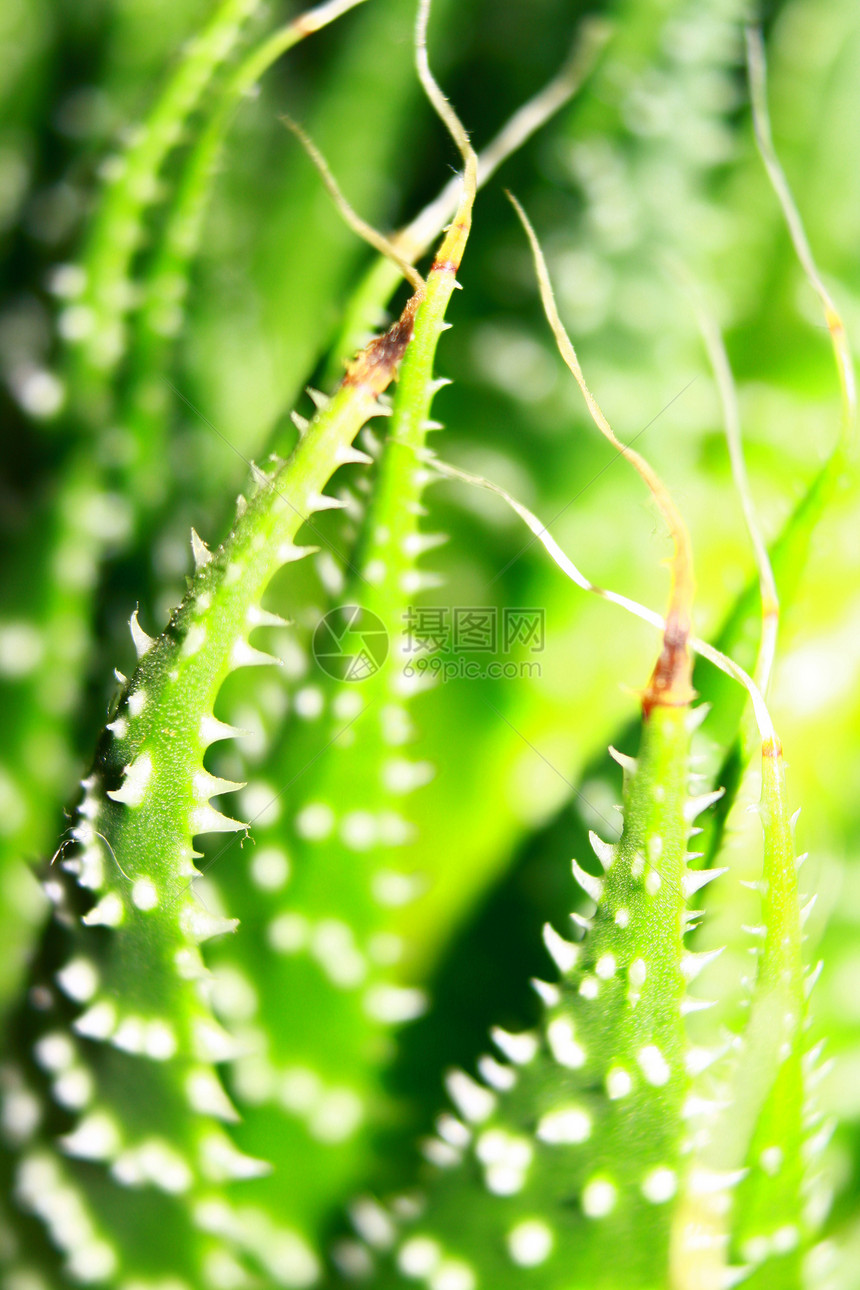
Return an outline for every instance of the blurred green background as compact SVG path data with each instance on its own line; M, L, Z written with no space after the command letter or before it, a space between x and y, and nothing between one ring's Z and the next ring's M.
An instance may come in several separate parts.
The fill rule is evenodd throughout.
M543 241L562 311L592 385L620 438L633 439L663 475L690 524L698 569L697 632L710 638L754 570L723 439L719 405L690 306L670 267L680 262L699 284L723 326L739 391L749 469L766 536L774 537L833 446L839 426L838 382L817 302L800 271L752 141L743 68L742 21L761 17L766 27L774 136L823 272L854 336L860 332L860 12L855 0L789 0L755 12L738 0L628 0L586 6L564 0L436 0L431 33L432 64L478 146L558 68L586 12L611 18L611 37L583 91L482 192L438 368L455 383L437 399L439 455L498 480L533 508L592 579L659 607L665 594L667 542L639 482L598 438L543 323L526 244L501 187L520 197ZM412 67L413 0L373 0L292 51L234 112L192 272L186 310L150 389L126 399L141 372L126 362L96 391L63 336L62 266L74 260L99 201L106 154L144 116L178 51L212 9L198 0L3 0L0 10L0 359L2 378L0 681L6 733L0 752L0 833L9 953L2 980L8 998L41 906L24 862L51 856L110 699L112 667L132 667L126 620L137 603L146 629L157 629L184 590L190 524L211 540L222 535L251 460L290 438L289 409L309 410L304 384L321 383L348 294L371 255L341 223L310 164L277 118L286 111L309 129L355 207L383 228L397 227L434 195L458 160L417 88ZM650 630L571 588L496 501L446 482L432 488L433 527L451 535L436 564L448 580L427 603L543 607L548 630L537 679L448 682L418 701L422 754L438 766L434 782L417 797L416 865L432 878L408 925L407 981L433 981L434 1010L406 1034L391 1080L410 1095L403 1140L430 1120L445 1066L473 1058L491 1021L514 1026L530 1019L529 974L542 970L538 928L568 901L568 861L618 798L618 780L604 747L631 723L655 650ZM841 1123L831 1152L840 1188L830 1223L845 1254L843 1284L852 1286L860 1160L860 883L856 860L860 813L860 532L855 481L848 475L824 515L782 634L771 707L785 746L810 887L819 891L809 950L825 959L815 1016L835 1061L823 1098ZM45 638L21 638L22 627L45 616L58 508L82 447L99 479L71 520L87 552L75 556L83 596L49 616ZM143 454L120 413L143 406L159 448ZM249 20L248 42L287 16L279 3ZM57 686L45 692L41 652L61 651ZM298 627L309 634L323 590L309 587Z

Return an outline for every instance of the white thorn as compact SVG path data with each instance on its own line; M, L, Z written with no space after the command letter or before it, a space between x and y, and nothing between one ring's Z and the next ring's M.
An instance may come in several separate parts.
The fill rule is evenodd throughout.
M702 1000L693 998L688 996L680 1002L680 1012L682 1016L710 1009L716 1005L717 1000Z
M818 893L816 892L811 896L801 908L799 917L802 928L806 924L818 899Z
M444 533L419 533L415 532L406 536L403 542L404 552L411 557L418 557L448 541L448 535Z
M191 529L191 543L195 567L198 571L203 568L211 561L212 553L193 527Z
M290 414L291 419L295 427L298 431L300 435L304 435L310 424L309 419L299 414L297 411L293 410Z
M94 964L82 955L72 959L56 973L56 980L65 994L76 1002L81 1003L89 1002L96 992L99 982L98 972Z
M569 916L576 926L582 930L585 936L592 930L593 926L592 920L584 916L577 912L572 912Z
M496 1096L461 1070L453 1070L448 1072L445 1078L445 1086L457 1109L465 1120L472 1123L480 1123L489 1118L496 1106Z
M247 828L247 824L228 817L218 811L209 804L205 803L198 806L192 811L190 821L192 834L198 834L240 831Z
M469 1145L472 1139L472 1131L455 1116L447 1112L443 1112L435 1119L435 1128L440 1138L459 1150L465 1150Z
M237 1150L231 1142L220 1135L212 1134L201 1143L202 1162L204 1171L208 1177L215 1181L245 1180L263 1176L271 1172L271 1166L268 1162L251 1157Z
M804 985L806 997L809 998L820 976L823 969L823 960L819 960L813 969L811 969L807 975Z
M484 1082L492 1088L504 1092L513 1088L517 1080L517 1073L514 1068L508 1065L503 1065L488 1055L482 1055L478 1060L477 1064L478 1070Z
M574 858L572 862L573 876L584 891L595 903L599 903L603 895L603 884L602 880L586 872Z
M180 916L180 925L186 936L198 944L217 936L232 933L238 925L238 919L225 918L211 913L193 900L182 909Z
M727 1266L721 1273L720 1290L730 1290L748 1278L754 1269L752 1264L748 1265Z
M142 658L144 655L154 643L154 638L150 637L143 629L140 624L138 618L138 609L136 608L131 616L129 624L132 638L138 659Z
M82 1036L96 1040L105 1040L115 1031L117 1023L117 1011L116 1006L110 999L104 999L93 1004L83 1013L72 1022L72 1029Z
M706 1118L713 1120L718 1113L726 1108L729 1104L715 1099L703 1097L690 1092L686 1098L681 1109L681 1115L683 1119Z
M341 444L336 450L334 456L335 465L355 464L372 465L374 461L372 457L351 445Z
M838 1122L836 1117L830 1117L813 1136L806 1141L803 1148L804 1155L807 1160L811 1160L822 1153L829 1143L835 1131Z
M706 1195L715 1194L732 1189L738 1185L747 1175L748 1169L741 1169L733 1171L721 1171L697 1168L691 1171L689 1182L690 1191L695 1195Z
M617 852L615 846L602 840L595 832L590 830L588 834L589 840L595 855L600 862L605 872L609 870L616 856Z
M279 615L263 609L253 604L247 611L246 620L250 628L265 627L283 628L292 626L291 621Z
M82 917L81 922L87 926L96 926L117 927L122 923L125 911L121 898L114 892L109 892L91 909Z
M636 758L623 753L610 745L608 749L609 754L626 773L635 773L638 763Z
M328 510L345 509L348 503L341 498L332 497L326 494L313 494L308 496L306 503L307 510L311 513L315 513Z
M203 1115L209 1115L226 1122L238 1123L240 1116L214 1072L204 1067L190 1071L185 1082L186 1094L192 1110Z
M544 943L549 953L562 975L567 975L574 967L579 956L579 946L566 940L547 921L543 928L543 937Z
M378 437L369 426L365 426L361 433L361 438L369 454L375 459L380 455L381 449L381 443Z
M445 585L445 577L429 571L410 569L404 574L401 580L402 589L411 594L416 594Z
M248 735L247 731L232 726L219 720L209 713L201 718L199 734L202 747L207 748L212 744L217 741Z
M501 1053L513 1063L519 1065L528 1064L535 1056L538 1050L538 1040L534 1032L511 1033L499 1027L495 1027L490 1031L491 1038Z
M328 405L330 401L330 397L324 394L312 386L306 386L306 392L318 410L324 410Z
M278 560L282 564L292 563L317 553L321 549L317 546L312 545L306 546L297 546L291 543L287 543L279 548L277 555Z
M807 1075L807 1088L811 1093L825 1078L829 1077L836 1065L836 1058L831 1058L822 1062Z
M421 989L383 984L379 984L370 988L364 996L364 1010L371 1017L387 1025L399 1025L416 1019L425 1013L429 1005L427 994Z
M703 722L709 713L711 705L708 703L702 703L688 712L686 718L686 725L688 733L692 734Z
M198 802L207 802L214 796L236 791L246 787L246 783L227 780L213 775L204 769L195 774L193 781L193 788L195 797Z
M361 1197L350 1205L348 1211L349 1217L356 1232L365 1242L373 1248L381 1250L390 1248L396 1240L397 1229L387 1211L376 1201L369 1197Z
M803 1054L802 1061L803 1068L806 1073L809 1074L820 1058L825 1047L826 1041L822 1039L810 1048L807 1052Z
M688 982L695 980L704 968L722 954L725 947L723 946L711 951L697 952L688 951L682 955L680 965L681 973Z
M538 978L530 978L530 984L546 1007L551 1008L557 1006L560 1001L561 996L560 991L557 985L542 980Z
M234 1038L214 1020L199 1017L194 1025L193 1042L197 1060L219 1064L223 1062L236 1060L242 1053Z
M153 764L149 753L144 752L124 768L124 776L121 786L114 790L108 790L107 795L111 800L133 807L137 807L143 802L149 782L152 776Z
M681 880L682 890L685 900L688 900L698 891L728 871L728 866L708 869L690 870L683 874Z
M684 806L684 817L688 823L692 823L697 817L701 813L722 797L725 791L722 787L712 792L688 798Z
M688 1049L685 1060L686 1071L693 1077L700 1075L718 1060L723 1054L723 1048L709 1049L699 1046L695 1046Z
M236 669L251 666L264 666L273 665L282 666L282 660L255 648L242 638L236 640L231 655L231 668Z
M118 1127L112 1116L102 1111L94 1111L80 1121L72 1132L58 1139L61 1149L68 1155L79 1158L94 1160L110 1159L119 1152L121 1145Z

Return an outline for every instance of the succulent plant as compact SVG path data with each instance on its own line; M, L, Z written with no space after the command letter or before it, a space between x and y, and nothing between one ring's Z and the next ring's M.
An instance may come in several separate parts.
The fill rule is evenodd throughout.
M562 321L557 235L545 254L521 205L545 317L591 418L614 452L635 468L671 539L670 592L666 614L591 581L520 496L523 477L501 457L448 463L433 402L462 364L452 350L436 366L469 235L475 197L495 168L594 75L598 89L581 110L601 117L604 91L662 32L648 4L628 4L630 24L585 28L563 70L479 154L431 72L426 51L430 0L419 0L414 43L419 84L461 158L462 171L411 224L392 236L357 216L315 143L293 125L347 223L380 253L342 308L339 325L318 341L313 411L274 426L220 544L191 531L188 588L162 631L150 637L157 572L141 574L146 613L130 617L137 665L119 680L70 824L40 869L43 909L22 879L22 847L43 852L76 759L104 579L113 560L142 558L153 534L186 510L180 481L172 479L166 391L235 110L282 53L362 1L330 0L273 32L250 0L223 0L184 48L139 129L100 166L102 183L76 261L50 274L59 301L59 376L31 383L19 401L54 395L63 441L39 543L21 552L13 624L0 636L0 661L14 685L0 787L13 807L3 832L4 934L0 1268L8 1290L95 1283L125 1290L334 1285L427 1286L428 1290L716 1290L743 1282L763 1290L829 1290L833 1243L822 1239L834 1171L824 1153L833 1125L815 1099L824 1068L809 1000L819 970L803 941L813 901L800 893L797 816L771 711L782 616L799 594L801 570L849 470L856 406L845 326L820 273L770 135L762 43L747 34L753 123L805 282L820 299L842 389L842 428L830 454L768 547L741 436L741 409L721 329L687 265L678 276L692 298L721 398L733 482L754 552L755 573L726 614L722 630L695 635L697 571L679 490L613 431ZM424 806L439 761L448 772L470 737L484 760L460 786L466 813L492 832L514 780L500 774L465 700L436 685L445 642L415 644L409 621L443 581L428 561L452 528L456 595L467 596L473 574L461 519L429 487L446 478L464 497L500 498L572 583L657 630L660 653L638 695L639 716L609 748L623 775L620 821L591 832L591 855L544 901L543 949L551 979L532 979L536 1001L521 1026L521 1004L488 987L500 1024L459 1039L471 1060L443 1071L433 1054L424 1087L397 1081L408 1028L433 1004L433 979L471 902L510 879L486 869L451 881L469 849ZM505 243L498 284L526 310L525 269ZM444 1084L449 1102L413 1150L414 1128ZM213 526L221 499L201 468L197 508ZM660 56L682 64L687 6L676 4L673 47ZM366 337L404 280L411 292L380 334ZM591 184L600 186L615 163L578 158ZM433 748L438 695L452 763ZM569 589L542 584L550 612L565 613ZM626 110L657 111L641 84ZM414 267L442 231L426 275ZM555 876L569 857L548 855Z

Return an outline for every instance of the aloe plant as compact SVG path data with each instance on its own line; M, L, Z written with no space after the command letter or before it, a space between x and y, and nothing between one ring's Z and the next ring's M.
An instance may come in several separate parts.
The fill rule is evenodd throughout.
M591 836L603 873L595 877L574 861L574 875L597 909L592 919L572 914L586 934L583 946L572 943L547 923L543 938L562 976L560 984L536 982L545 1008L538 1033L493 1035L507 1063L486 1055L479 1060L480 1083L461 1070L449 1073L448 1090L460 1117L441 1115L425 1153L441 1172L413 1230L397 1243L393 1272L397 1283L415 1279L472 1288L481 1284L517 1284L524 1268L541 1268L542 1285L569 1285L573 1269L581 1285L661 1285L669 1272L673 1199L683 1191L683 1147L691 1071L698 1061L686 1041L682 1016L698 1007L685 990L711 956L685 952L683 937L700 916L686 907L687 898L720 872L688 872L687 845L693 822L715 797L689 798L690 675L689 641L693 590L692 557L686 528L660 480L639 454L619 443L584 379L575 351L560 322L542 253L521 207L516 207L532 243L546 314L598 428L643 477L663 513L673 538L672 589L660 656L642 698L644 729L638 758L615 754L625 768L624 830L616 846ZM539 522L502 490L491 486L513 506L551 553L558 549ZM373 1246L374 1223L357 1207L355 1227ZM559 552L559 561L580 585L593 589ZM467 1208L475 1223L465 1233L459 1219ZM711 1174L721 1191L735 1179ZM443 467L445 472L480 484L463 472ZM629 1151L633 1133L640 1149Z
M477 159L445 100L439 98L425 62L420 66L426 85L455 131L465 159L464 196L425 281L416 277L415 336L405 354L387 424L389 428L364 526L363 546L340 602L322 624L333 649L341 626L359 643L364 622L375 625L368 638L385 636L385 660L368 659L370 677L360 666L332 684L294 688L292 699L299 722L313 729L312 762L289 797L290 821L259 826L248 882L247 861L237 856L214 875L227 905L240 916L248 936L225 945L214 956L214 968L226 985L242 981L260 1000L247 1021L250 1055L236 1062L231 1083L243 1121L238 1140L264 1148L275 1167L267 1188L257 1187L258 1199L274 1215L294 1214L304 1225L316 1226L334 1198L343 1198L357 1179L361 1147L372 1121L380 1117L378 1073L387 1049L386 1030L421 1013L423 992L402 987L392 975L401 945L391 925L392 910L410 885L410 875L398 868L397 851L411 836L405 798L427 778L427 766L407 755L413 735L409 701L414 686L404 683L401 637L406 608L428 578L418 570L418 555L436 542L418 530L427 473L415 458L428 430L435 351L468 233L477 180ZM289 782L299 733L293 728L269 766L276 783ZM297 1193L289 1181L306 1169L314 1183ZM274 789L250 785L266 807ZM307 1026L308 998L314 998L315 1026ZM368 467L373 459L355 450L353 460Z
M761 814L764 836L761 925L749 930L760 939L750 1013L723 1108L701 1095L690 1081L709 1067L715 1056L688 1042L681 1017L711 1006L683 990L720 951L684 952L683 937L703 916L683 903L726 869L684 870L689 831L677 831L722 796L722 789L685 803L689 774L688 741L668 738L666 749L654 709L677 719L692 699L688 651L693 563L683 522L660 482L640 455L617 441L589 387L558 313L542 251L521 206L514 202L532 245L546 316L598 428L647 481L674 537L672 592L660 657L643 696L643 746L637 759L614 754L625 765L624 832L614 848L591 835L606 876L592 877L574 861L574 874L597 908L592 920L571 916L587 932L584 947L569 943L548 923L544 941L562 975L562 985L536 983L544 1005L539 1032L494 1036L508 1062L479 1058L480 1082L460 1070L449 1073L448 1090L460 1118L443 1113L425 1152L437 1170L413 1228L401 1237L359 1209L354 1226L370 1246L395 1249L379 1281L454 1285L517 1284L523 1268L540 1267L543 1285L616 1285L718 1287L751 1277L762 1284L801 1284L801 1258L811 1239L807 1208L809 1157L807 1084L815 1058L805 1041L807 984L803 966L793 818L789 815L781 746L756 683L712 649L702 651L749 690L762 741ZM844 393L842 448L852 417L853 378L846 363L842 323L818 277L768 140L761 53L751 36L750 55L760 138L806 269L824 300ZM775 653L776 589L744 473L738 428L729 405L729 448L760 570L763 620L756 677L766 688ZM537 519L498 486L443 465L442 473L490 488L506 500L575 583L652 619L647 611L588 582L570 562ZM657 897L667 880L677 908L644 915L640 942L630 908L631 887ZM641 1092L631 1120L614 1125L610 1102L631 1096L643 1082L661 1093ZM639 1008L646 981L658 976L660 1009ZM660 1223L642 1202L665 1206ZM468 1210L477 1224L465 1233L460 1218ZM727 1262L733 1253L747 1260L747 1266ZM715 338L710 335L711 351L722 360ZM663 873L668 839L671 869Z
M280 54L354 5L343 3L325 4L292 22L253 50L230 76L189 159L152 264L137 263L149 216L163 195L163 169L225 61L234 50L256 5L231 0L217 8L206 28L190 42L149 113L122 149L106 159L102 168L103 195L78 262L54 267L50 281L60 304L57 327L65 348L63 382L69 407L63 412L68 444L63 474L47 521L10 570L7 614L13 618L12 637L20 640L10 686L7 734L12 827L4 832L2 867L16 866L22 845L34 852L46 845L54 827L52 816L69 792L75 759L73 743L91 639L93 597L106 559L131 541L166 494L164 381L175 333L167 313L179 309L199 237L199 225L231 110ZM98 438L112 424L114 440L119 436L119 468ZM30 905L18 908L9 936L20 936L17 925L34 917ZM11 976L20 965L11 953L5 967Z
M684 707L653 708L638 758L630 761L622 840L613 847L594 841L606 873L598 878L576 866L581 885L598 906L582 949L547 926L547 946L562 974L558 984L539 983L546 1007L539 1033L493 1032L503 1063L488 1055L480 1060L481 1084L460 1070L451 1073L447 1084L459 1117L446 1113L438 1121L439 1136L426 1145L427 1154L442 1170L429 1204L397 1248L397 1285L416 1278L465 1286L521 1284L525 1268L540 1268L541 1285L662 1285L669 1238L669 1202L678 1188L683 1107L689 1080L680 1011L693 961L681 958L685 914L683 887L696 881L686 870L688 720ZM630 1133L636 1133L640 1149L630 1152ZM654 838L663 840L659 858Z
M229 1038L201 1006L195 979L204 971L195 944L233 926L198 909L188 881L195 878L193 836L243 827L214 809L209 799L237 786L206 771L202 757L208 745L237 733L214 717L214 703L226 675L238 667L273 661L247 643L249 629L281 622L259 605L276 569L308 553L292 540L309 516L341 504L321 491L337 465L370 461L350 445L366 419L382 409L376 398L388 386L411 339L417 316L422 321L416 371L406 371L392 419L406 457L389 468L415 490L415 500L402 511L415 533L423 471L416 470L414 436L424 437L432 390L433 355L469 228L477 180L477 156L431 78L423 50L428 5L422 6L418 36L419 72L436 106L453 130L466 160L465 196L425 284L416 274L417 290L397 323L350 364L339 390L302 431L302 440L287 464L276 468L241 512L234 532L214 558L195 533L191 535L198 576L163 637L153 643L132 616L132 633L141 661L104 739L112 749L85 782L86 795L72 839L83 854L59 862L100 898L82 918L81 929L104 925L116 930L107 965L97 967L84 948L93 934L82 930L83 945L55 975L74 1001L90 1005L72 1024L77 1033L155 1062L168 1062L178 1081L172 1093L204 1117L233 1118L232 1108L210 1065L230 1055ZM61 1142L66 1155L108 1163L119 1186L154 1185L167 1193L195 1191L191 1210L183 1203L181 1216L202 1228L222 1229L224 1210L199 1194L206 1182L253 1178L268 1167L192 1121L180 1154L173 1125L142 1141L125 1137L134 1118L108 1076L102 1090L88 1072L77 1070L86 1092L62 1104L89 1108ZM261 1252L254 1227L233 1210L230 1241L238 1249L248 1247L276 1280L315 1276L315 1254L272 1204L269 1232L275 1248ZM163 979L139 998L128 980L126 987L143 1014L119 1016L115 995L128 1007L120 964L136 961L136 938L150 939L166 901L160 961L180 994L166 1011L185 1025L164 1021L164 999L172 994ZM89 1222L71 1245L60 1239L70 1275L105 1280L119 1268L119 1255ZM16 1184L20 1202L52 1226L52 1206L44 1207L31 1175L42 1167L60 1188L61 1169L50 1155L31 1154L22 1161ZM334 1094L316 1117L317 1138L339 1140L358 1094L349 1089ZM188 786L184 811L175 814L159 855L140 853L140 845L183 780ZM376 1022L402 1020L408 992L377 985L365 997L365 1010ZM402 604L415 551L405 532L395 536L396 552L407 563L395 565L387 594ZM203 1239L191 1257L199 1259L197 1276L232 1253ZM183 748L163 742L161 723L176 704L170 722L194 732ZM56 1028L36 1042L36 1061L55 1069L42 1050L60 1042ZM112 982L109 994L79 987L80 974ZM403 502L398 488L379 502L379 521ZM50 880L47 889L58 904L64 901L63 885ZM105 872L102 845L116 867ZM129 871L123 863L135 854L139 863ZM327 952L341 958L340 943ZM353 847L353 830L343 837Z
M235 733L214 717L216 696L230 670L272 661L248 642L252 629L268 621L260 602L273 575L285 564L308 553L293 541L306 518L337 503L323 491L338 462L351 459L351 444L391 379L411 337L417 300L411 300L396 324L353 362L337 394L313 422L289 462L258 478L259 488L244 508L231 537L212 558L198 545L198 572L191 590L163 635L154 642L131 620L142 663L125 690L90 777L75 832L82 854L60 862L96 900L83 914L64 963L53 970L71 1001L88 1005L70 1024L86 1045L108 1042L123 1055L98 1078L99 1061L80 1053L86 1087L77 1124L62 1140L70 1157L106 1162L117 1189L152 1182L168 1194L193 1191L192 1210L206 1182L256 1174L262 1166L241 1155L209 1121L232 1114L210 1065L230 1055L230 1043L200 1000L196 979L204 971L196 944L233 926L202 911L191 888L194 836L243 827L214 808L209 799L235 787L204 770L203 754L211 743ZM21 1201L51 1224L56 1214L49 1197L62 1191L64 1170L56 1153L32 1153L22 1163L17 1185ZM100 1276L112 1275L120 1263L111 1245L91 1234L98 1226L63 1245L72 1268L101 1268ZM77 1066L78 1055L64 1025L51 1017L47 1034L64 1046L60 1070ZM176 1137L183 1104L201 1113L201 1123L188 1117L179 1143ZM51 1044L40 1038L36 1049L50 1072L55 1069ZM65 907L65 884L48 890ZM122 1080L129 1053L136 1073ZM142 953L150 968L142 979L138 967ZM146 1263L147 1249L141 1233L138 1256ZM55 1181L38 1184L40 1167Z

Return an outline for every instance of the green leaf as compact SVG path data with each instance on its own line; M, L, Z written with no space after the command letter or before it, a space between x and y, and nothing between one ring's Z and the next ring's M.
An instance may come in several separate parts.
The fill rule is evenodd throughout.
M267 586L278 569L308 552L293 540L306 520L333 504L323 490L392 377L412 334L415 302L409 302L401 320L354 361L338 391L316 417L290 459L268 475L256 470L257 489L240 513L232 534L214 554L195 543L198 569L188 595L156 641L148 638L133 615L132 634L141 661L102 740L72 835L76 847L46 884L61 926L47 932L45 959L35 967L8 1077L20 1085L35 1113L22 1121L14 1190L22 1207L45 1223L70 1275L96 1280L136 1274L186 1275L195 1286L213 1280L212 1261L231 1260L244 1246L271 1275L316 1269L315 1255L292 1229L268 1225L262 1237L252 1213L237 1210L225 1226L218 1196L225 1181L258 1177L269 1166L238 1151L218 1123L236 1118L213 1067L234 1055L233 1041L210 1014L198 944L233 929L234 923L203 908L193 889L196 836L245 827L216 809L211 800L238 787L209 773L202 763L207 746L237 733L214 719L214 705L226 676L238 668L275 662L249 643ZM78 1072L71 1094L62 1075ZM13 1268L24 1257L11 1252ZM160 1229L171 1239L152 1239Z
M478 1062L479 1080L462 1071L450 1072L447 1083L458 1116L443 1113L424 1151L431 1165L416 1212L372 1284L405 1285L417 1278L461 1288L520 1286L531 1268L541 1287L663 1286L667 1273L671 1216L682 1170L683 1108L690 1080L683 1016L688 1001L687 984L702 965L683 948L686 928L687 844L693 818L704 804L688 797L689 715L684 708L659 706L645 720L638 758L625 760L624 831L616 846L592 841L603 871L596 877L574 863L574 874L597 908L579 945L547 926L544 940L560 972L560 983L537 983L544 1005L537 1033L492 1032L504 1062L488 1056ZM371 1247L376 1243L369 1205L359 1202L351 1211L358 1232Z
M424 1011L425 992L402 983L400 960L406 949L397 921L399 911L424 885L400 854L413 835L407 797L430 778L434 768L411 754L414 726L410 699L427 687L407 649L407 611L431 577L417 567L420 554L438 540L419 531L423 495L431 476L420 460L435 391L434 360L470 219L474 189L470 186L420 295L413 338L403 360L363 532L357 571L313 636L318 659L344 674L338 681L305 684L291 696L296 720L287 726L267 762L271 786L250 785L256 800L267 801L275 818L254 828L256 850L249 863L236 854L222 860L217 879L228 904L241 918L240 932L212 956L227 1016L250 1054L232 1067L231 1087L243 1121L236 1138L245 1150L264 1153L274 1166L271 1176L255 1186L256 1201L277 1221L292 1221L316 1247L325 1217L346 1199L367 1171L372 1129L392 1114L382 1080L392 1053L391 1031ZM324 633L330 657L320 660Z

